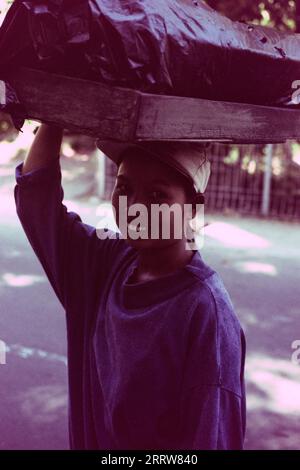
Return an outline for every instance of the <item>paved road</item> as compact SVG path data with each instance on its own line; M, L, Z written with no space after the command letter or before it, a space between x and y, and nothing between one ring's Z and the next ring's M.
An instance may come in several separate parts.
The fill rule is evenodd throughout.
M299 225L246 218L224 217L220 215L206 215L208 225L202 254L205 260L222 275L246 333L248 346L247 363L248 425L246 447L264 449L300 449L300 365L293 364L291 343L300 338L300 234ZM34 256L16 217L14 208L12 176L7 169L7 178L0 191L1 202L0 213L0 339L7 344L6 365L0 365L1 386L0 391L0 449L63 449L68 447L67 432L67 401L66 346L64 313L49 285L41 268ZM96 225L101 212L96 201L66 201L68 208L79 212L85 222Z

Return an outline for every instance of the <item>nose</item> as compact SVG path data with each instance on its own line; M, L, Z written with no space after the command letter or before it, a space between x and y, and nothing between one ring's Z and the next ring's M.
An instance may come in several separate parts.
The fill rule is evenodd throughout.
M128 196L127 197L127 203L128 209L131 205L132 206L135 204L144 205L142 206L148 207L148 204L147 199L144 193L143 189L139 189L141 190L132 191L132 193Z
M136 191L131 193L127 200L127 218L128 224L135 220L143 214L148 218L146 219L150 219L149 203L146 198L144 191L141 189L140 191ZM129 215L130 210L129 212L130 207L135 206L133 205L137 204L140 206L142 206L140 211L138 207L134 208L133 212Z

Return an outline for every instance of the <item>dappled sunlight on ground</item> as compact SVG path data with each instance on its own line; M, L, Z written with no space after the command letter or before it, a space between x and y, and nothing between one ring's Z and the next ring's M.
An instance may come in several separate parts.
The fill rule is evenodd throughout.
M300 365L295 365L288 359L284 360L255 354L248 354L246 367L247 389L247 427L245 449L278 450L295 450L300 448Z
M22 392L19 392L16 397L16 401L19 407L21 414L35 424L55 423L59 419L61 419L61 415L66 415L67 409L67 391L65 387L59 384L58 385L36 386Z
M235 268L241 272L257 274L263 274L269 276L277 276L278 274L277 268L273 265L272 264L256 262L252 261L246 261L244 262L236 262L234 265Z
M1 276L0 281L0 285L4 286L17 287L26 287L31 286L37 283L42 283L46 282L44 276L30 275L22 275L11 273L6 273Z
M51 352L31 347L18 344L12 344L6 346L6 351L9 355L11 354L20 358L24 359L28 359L35 358L53 362L62 362L66 367L67 363L67 357Z
M266 239L257 235L246 230L242 229L236 225L231 224L223 222L211 222L204 230L206 236L214 239L224 245L229 247L236 248L251 248L264 249L270 247L270 242Z
M249 411L262 410L273 412L280 414L291 414L300 416L300 365L293 364L291 358L293 351L291 347L290 354L290 358L286 360L258 355L252 354L247 357L246 374L249 384L247 407Z

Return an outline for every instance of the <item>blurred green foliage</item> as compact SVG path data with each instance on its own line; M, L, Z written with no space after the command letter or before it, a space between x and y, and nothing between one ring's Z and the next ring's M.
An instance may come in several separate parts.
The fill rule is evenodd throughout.
M282 30L290 30L295 31L298 22L297 19L297 11L299 8L299 0L281 0L279 1L273 0L205 0L211 7L234 20L247 21L267 26L275 27Z

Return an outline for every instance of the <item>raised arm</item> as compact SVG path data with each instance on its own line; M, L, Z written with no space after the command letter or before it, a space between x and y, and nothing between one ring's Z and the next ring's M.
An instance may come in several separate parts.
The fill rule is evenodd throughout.
M69 211L63 203L64 195L61 183L60 150L62 139L63 130L43 124L39 129L25 161L16 167L16 184L14 192L17 214L27 237L47 276L57 296L67 313L78 315L83 315L86 303L96 302L103 284L112 268L114 259L118 258L123 245L119 239L99 239L96 228L83 222L77 212Z
M22 169L22 174L38 169L49 164L55 159L59 159L63 135L63 129L53 126L46 124L42 124L39 128L29 151L25 159Z

